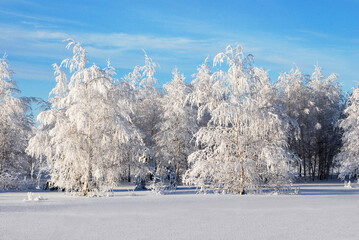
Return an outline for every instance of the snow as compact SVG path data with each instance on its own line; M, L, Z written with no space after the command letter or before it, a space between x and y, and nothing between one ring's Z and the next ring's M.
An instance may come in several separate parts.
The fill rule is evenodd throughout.
M34 192L33 196L40 196L45 200L37 201L24 201L27 197L28 192L0 192L0 239L8 240L17 239L84 239L88 240L93 239L359 239L359 233L357 226L359 219L359 188L345 189L343 183L333 182L315 182L310 184L298 184L300 195L235 195L195 194L194 189L182 187L176 193L164 195L157 195L147 191L130 191L128 186L116 189L112 197L91 198L67 196L60 192Z

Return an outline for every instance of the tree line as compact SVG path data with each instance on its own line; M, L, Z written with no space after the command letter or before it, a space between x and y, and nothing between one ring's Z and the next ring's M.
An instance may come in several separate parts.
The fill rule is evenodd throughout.
M144 66L136 66L133 71L120 79L115 78L116 71L109 63L104 69L95 64L89 66L85 49L78 43L69 38L67 48L72 50L73 56L53 66L57 84L51 92L49 102L33 98L16 98L18 91L5 55L0 62L0 189L6 189L38 186L42 178L48 179L52 186L65 191L83 195L107 193L122 181L134 181L139 188L147 186L159 192L174 188L180 184L195 185L202 191L209 190L242 194L269 189L283 192L295 179L325 179L338 173L342 179L356 177L359 168L358 151L358 107L359 91L357 88L347 99L334 73L326 77L317 65L312 75L304 74L297 68L281 73L277 81L272 81L265 70L254 65L254 56L245 54L240 46L228 46L224 52L217 54L212 63L207 59L198 67L191 84L187 83L184 76L177 69L173 70L172 79L161 87L155 76L158 65L146 53ZM37 117L38 127L31 113L31 101L41 103L43 110Z

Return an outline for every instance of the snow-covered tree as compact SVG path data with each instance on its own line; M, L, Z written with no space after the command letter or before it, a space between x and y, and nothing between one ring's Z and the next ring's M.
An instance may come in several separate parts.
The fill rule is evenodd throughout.
M134 182L138 184L142 183L148 173L148 168L143 160L144 156L147 156L148 150L143 141L141 131L131 121L133 127L139 135L139 137L133 138L121 145L122 153L123 153L121 169L121 179L130 182ZM131 120L134 113L135 103L135 99L136 93L132 82L128 81L129 79L125 78L125 79L117 84L117 86L122 95L121 97L126 103L129 114Z
M154 145L154 141L153 137L156 132L156 126L159 121L161 111L160 110L160 99L162 95L155 85L158 84L158 80L155 77L156 69L159 65L155 62L145 53L145 66L136 66L132 74L131 79L135 94L135 98L133 120L136 125L140 128L144 135L144 139L146 146L151 147Z
M332 74L327 78L323 75L320 67L316 66L315 71L311 77L305 75L297 68L293 69L288 73L281 74L277 83L277 87L279 90L279 99L282 106L286 109L287 115L296 120L299 128L299 137L293 132L289 139L290 148L299 156L301 160L298 165L298 170L299 176L310 176L314 179L317 175L320 179L327 178L333 165L332 159L338 148L339 132L336 124L342 111L343 99L343 95L339 85L336 81L336 74Z
M89 192L106 191L112 188L117 182L120 177L120 170L124 157L123 150L125 145L132 141L139 141L139 135L131 123L128 103L121 89L113 78L114 70L110 67L103 69L95 65L86 68L87 60L85 49L78 43L68 39L67 49L73 47L73 59L65 59L60 66L54 64L57 86L51 91L51 109L39 114L38 119L41 123L37 133L30 141L28 150L33 156L46 159L50 169L51 180L54 185L69 192L77 192L88 196ZM71 76L69 81L63 68L68 68Z
M154 150L155 142L154 137L158 130L156 126L158 125L161 117L161 104L160 100L162 96L161 91L154 86L159 83L155 77L156 69L158 66L145 52L145 66L136 66L133 71L125 77L125 81L131 84L132 90L134 95L133 100L133 114L130 115L133 122L139 130L145 144L148 149L149 155L151 159L154 155Z
M195 111L187 101L187 97L191 92L191 88L185 81L183 74L180 74L176 68L173 72L173 77L172 81L164 85L165 94L161 100L163 112L161 124L159 126L159 131L155 136L157 152L156 153L158 161L162 167L166 167L173 171L175 184L179 184L182 180L182 176L188 168L187 157L194 151L194 146L191 141L195 132L198 130Z
M313 138L311 136L315 131L315 123L312 115L315 109L315 104L310 88L306 85L309 80L307 76L302 73L298 67L289 72L282 73L279 78L277 83L277 87L279 90L279 99L282 106L286 109L287 115L296 120L298 124L299 132L299 136L293 131L289 139L290 148L299 156L301 160L298 164L298 170L299 176L307 176L308 163L311 159L309 150L311 147Z
M208 58L206 58L205 62L197 68L197 73L193 75L194 79L191 84L193 89L189 95L187 99L189 103L193 106L197 108L198 112L197 117L198 124L205 127L210 119L210 114L213 109L217 107L220 101L224 100L224 96L220 97L213 94L216 88L220 87L220 82L213 78L212 79L212 74L210 68L208 64Z
M348 105L344 112L346 116L340 123L340 127L342 128L344 132L342 137L343 145L340 153L336 155L336 159L340 162L340 172L339 176L342 180L346 177L354 177L358 178L359 170L359 89L357 86L354 90L348 100Z
M9 65L5 56L0 59L0 189L13 188L18 186L20 178L29 177L33 177L36 163L34 159L33 159L25 153L28 141L32 133L33 122L31 116L27 115L28 102L24 99L17 98L13 95L20 92L16 87L16 83L12 78L12 72L9 68Z
M131 92L132 97L131 98L133 109L131 116L132 121L138 130L145 145L146 149L145 154L141 157L141 161L147 166L147 174L150 179L152 179L153 175L157 168L157 162L155 158L155 141L154 136L157 134L162 112L161 105L162 92L157 88L158 82L155 76L156 69L159 65L150 58L145 51L145 64L142 66L136 66L132 72L125 76L123 83L126 84L128 91ZM146 181L142 181L143 186Z
M252 66L253 55L245 56L240 45L235 48L228 46L225 52L218 54L214 60L214 66L226 61L229 66L228 70L215 72L211 77L214 85L208 102L211 118L206 127L202 127L195 135L197 144L200 149L189 156L191 167L186 174L186 182L204 188L209 187L222 191L243 194L248 191L257 190L263 184L277 188L290 183L291 177L290 162L292 157L287 145L288 125L289 125L282 114L282 110L276 103L276 89L271 84L267 73L262 69Z
M312 115L315 120L315 138L316 142L311 146L316 148L314 148L312 160L310 165L311 169L312 177L318 176L321 179L325 179L329 176L334 165L333 158L338 151L341 144L340 138L341 132L337 124L343 112L344 104L344 100L343 93L337 81L338 75L336 74L332 74L327 77L323 75L322 70L319 66L315 66L315 70L311 77L311 80L308 85L312 92L313 100L315 107L315 111Z

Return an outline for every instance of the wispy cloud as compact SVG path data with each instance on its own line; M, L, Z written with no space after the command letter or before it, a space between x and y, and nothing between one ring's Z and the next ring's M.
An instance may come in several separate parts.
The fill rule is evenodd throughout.
M46 79L53 74L49 66L46 71L39 70L45 64L49 65L71 55L65 49L62 40L70 37L83 43L89 54L89 58L100 64L105 63L105 59L110 58L116 68L130 69L143 62L143 54L141 50L145 49L162 66L161 71L170 73L172 67L177 66L188 75L196 71L196 67L208 56L213 57L217 53L224 50L226 44L236 44L241 43L247 53L251 53L255 56L256 64L276 74L281 71L287 71L296 64L306 72L312 71L313 65L317 62L327 71L337 72L349 81L355 80L356 75L354 59L355 53L349 48L333 48L326 47L316 48L303 44L302 35L285 37L263 32L247 32L246 34L225 32L205 38L175 37L165 37L156 35L120 33L78 32L64 32L59 29L41 29L4 24L0 24L1 33L0 40L0 53L7 51L16 62L30 61L35 70L28 66L22 69L14 69L18 77L27 77L31 79ZM21 64L14 64L14 66L21 66Z
M328 34L316 31L312 31L300 29L298 30L297 31L297 32L312 36L322 38L327 38L331 36Z
M143 48L148 49L171 49L177 51L193 49L196 45L201 44L206 42L204 41L199 41L181 37L173 37L169 38L163 37L157 37L149 35L130 34L122 33L100 34L102 33L91 33L89 34L82 34L77 37L88 44L102 48L106 48L110 47L115 48L119 48L124 50L141 49Z
M95 59L97 56L115 58L120 55L127 55L125 54L135 51L143 55L141 50L144 49L149 51L166 53L168 57L176 58L176 55L184 57L190 55L195 58L200 54L203 54L215 44L215 40L194 40L189 38L177 37L162 37L147 35L119 33L65 33L60 31L31 29L10 25L1 24L0 27L3 33L0 37L0 44L5 50L17 55L19 57L48 57L60 52L64 52L64 44L60 41L70 37L84 44L87 50Z
M18 18L23 20L25 19L39 22L44 23L55 23L59 24L63 23L80 25L84 25L84 23L77 21L66 19L54 17L45 16L37 15L33 15L28 13L26 14L19 12L15 12L8 10L1 10L0 8L0 14L6 15ZM48 27L50 25L43 25Z

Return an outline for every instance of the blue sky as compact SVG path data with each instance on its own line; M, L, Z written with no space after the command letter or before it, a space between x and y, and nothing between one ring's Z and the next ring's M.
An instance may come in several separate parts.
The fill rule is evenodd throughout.
M138 1L134 0L124 1L91 0L81 1L46 1L0 0L0 54L7 53L11 68L15 73L14 77L23 95L41 97L47 100L48 94L55 85L52 64L61 62L64 58L71 57L71 52L65 49L65 44L62 40L70 37L82 43L86 49L91 62L105 67L108 57L117 70L119 78L144 62L143 49L161 66L158 70L157 77L163 84L171 79L171 71L176 65L189 81L193 80L191 76L208 55L211 59L228 45L242 44L246 53L255 55L255 65L268 70L272 79L276 79L280 72L288 71L296 65L304 72L311 74L317 62L328 76L333 71L339 74L343 89L347 91L357 84L359 65L359 0L321 1L256 0L234 1L186 1Z

